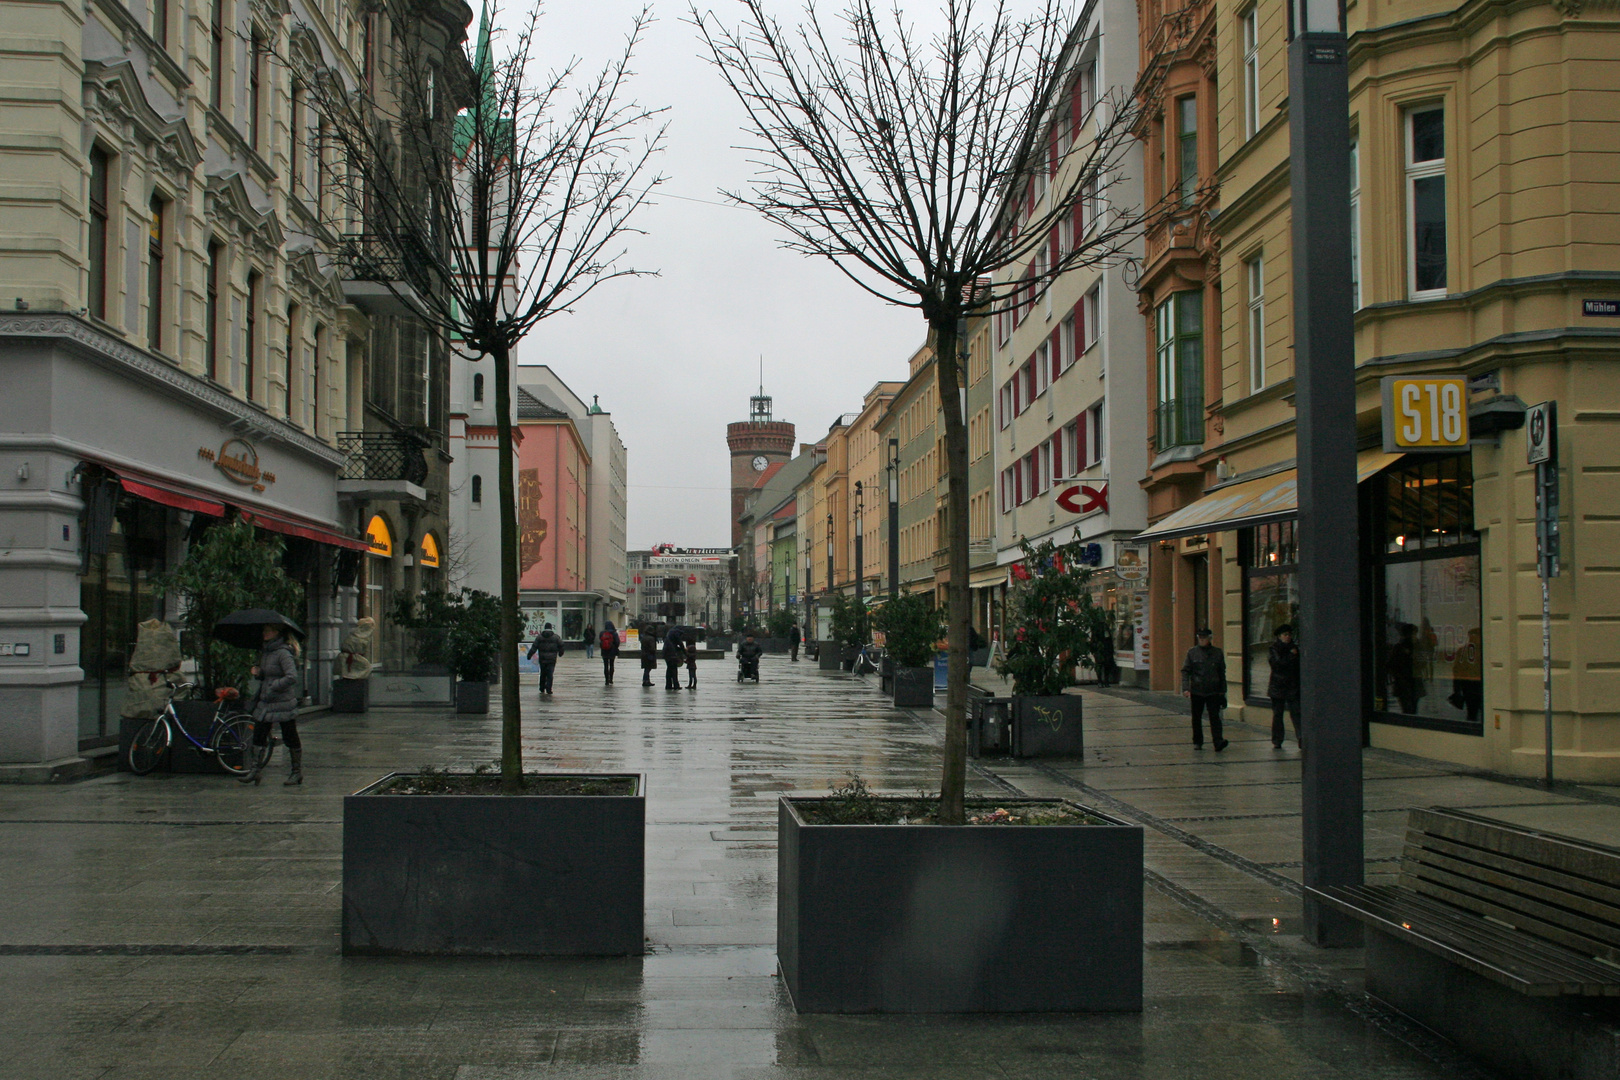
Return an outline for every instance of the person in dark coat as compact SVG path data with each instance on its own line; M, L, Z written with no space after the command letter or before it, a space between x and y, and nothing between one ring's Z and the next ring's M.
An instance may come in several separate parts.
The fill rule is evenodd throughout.
M594 625L587 625L583 632L583 638L587 659L594 658L596 642L596 633Z
M290 754L290 769L284 787L302 784L301 745L295 718L298 696L298 677L295 659L297 646L283 626L264 625L263 642L258 662L250 672L261 681L252 712L254 723L252 765L239 782L257 785L273 754L270 742L272 726L278 722L281 726L282 739Z
M797 662L799 649L802 639L802 632L796 620L792 625L788 637L790 648L790 658L793 662Z
M672 625L665 637L663 657L666 665L666 690L677 690L681 688L679 671L685 660L682 629Z
M1285 733L1283 716L1285 707L1292 720L1296 741L1303 749L1300 720L1300 650L1293 640L1293 628L1288 623L1277 627L1269 652L1270 674L1268 682L1268 694L1271 700L1272 716L1271 738L1274 749L1282 749Z
M1224 738L1221 712L1225 705L1226 673L1224 653L1212 644L1212 631L1206 627L1196 630L1197 644L1189 650L1181 670L1183 695L1190 699L1193 742L1196 749L1204 746L1202 714L1208 711L1210 730L1216 752L1224 750L1229 742Z
M698 647L697 631L693 630L684 635L685 661L688 677L687 689L696 689L696 666Z
M553 693L554 670L558 659L564 650L564 642L556 634L553 625L547 622L527 652L527 657L538 662L540 669L539 694L550 697Z
M600 646L606 685L612 685L616 660L620 647L618 633L611 620L606 620L598 642Z
M646 623L642 623L639 633L641 666L643 673L643 687L652 687L651 674L657 667L657 657L658 635L656 626Z

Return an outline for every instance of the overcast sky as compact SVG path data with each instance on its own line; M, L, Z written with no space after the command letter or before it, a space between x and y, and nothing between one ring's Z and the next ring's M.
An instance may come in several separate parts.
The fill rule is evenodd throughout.
M926 335L919 312L886 306L855 288L832 265L780 250L777 232L750 211L725 205L716 190L740 188L753 172L740 150L739 107L712 67L699 57L699 43L680 6L665 3L638 53L635 98L642 103L668 106L669 133L659 169L669 180L636 222L648 235L629 238L633 266L659 270L661 277L611 281L574 312L550 318L519 347L519 363L548 363L587 404L597 394L627 446L629 466L628 543L633 550L664 541L686 546L730 545L727 423L746 419L763 357L765 391L774 397L775 417L796 423L799 441L816 440L837 415L858 409L863 395L879 379L904 378L908 358ZM550 0L540 24L547 61L580 55L593 70L617 51L639 3L632 0ZM721 14L734 21L740 6L717 2ZM782 17L791 17L798 8L783 3Z

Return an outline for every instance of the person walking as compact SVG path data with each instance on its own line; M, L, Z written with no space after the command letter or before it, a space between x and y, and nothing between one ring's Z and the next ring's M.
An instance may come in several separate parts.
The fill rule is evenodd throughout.
M1225 705L1226 674L1224 653L1212 644L1212 630L1204 626L1196 631L1196 645L1189 650L1181 670L1183 695L1190 700L1193 741L1195 748L1201 749L1204 741L1202 717L1207 710L1212 738L1216 752L1224 750L1229 743L1223 736L1221 712Z
M601 650L605 681L605 685L612 685L615 666L620 646L618 633L611 620L606 620L598 642Z
M1286 709L1292 720L1296 743L1303 749L1300 718L1300 649L1293 641L1293 627L1287 623L1277 627L1269 652L1270 674L1268 682L1268 694L1271 700L1272 714L1271 738L1274 749L1282 749L1285 733L1283 716Z
M651 674L657 667L657 656L658 634L656 626L643 621L639 630L640 656L644 687L652 687Z
M543 696L551 696L553 692L554 671L557 661L564 650L564 643L555 633L553 625L547 622L528 650L527 658L538 662L540 669L539 693Z
M299 647L284 627L268 624L263 627L263 643L258 661L250 670L261 681L252 712L254 722L252 763L248 772L238 779L243 784L260 784L262 772L270 763L273 752L270 742L272 726L279 722L283 741L290 755L290 770L283 786L296 786L302 784L301 743L294 714L297 704L298 675L295 660Z
M790 648L790 660L797 663L799 649L802 639L802 632L796 620L792 625L788 637Z
M583 632L583 637L587 659L594 659L596 642L594 625L587 625Z
M688 676L687 689L696 689L696 667L698 644L695 629L686 635L685 644L685 660Z
M665 690L677 690L681 688L679 670L685 660L685 651L682 644L682 632L680 626L671 626L665 638L664 647L664 659L666 666Z

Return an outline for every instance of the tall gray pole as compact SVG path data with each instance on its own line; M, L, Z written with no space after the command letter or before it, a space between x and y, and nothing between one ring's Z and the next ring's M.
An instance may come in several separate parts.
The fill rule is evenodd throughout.
M1303 878L1308 890L1363 883L1362 706L1355 386L1349 216L1349 143L1348 72L1340 0L1292 0L1294 37L1289 46L1289 102L1293 304L1298 478L1298 539L1304 738L1302 774ZM1359 924L1314 900L1308 891L1304 903L1304 937L1318 946L1349 946L1360 942Z
M863 533L864 499L863 482L858 480L855 484L854 547L854 579L855 601L858 609L864 605L864 576Z
M899 495L898 485L899 463L899 440L891 437L888 441L889 458L888 471L888 518L887 522L888 548L888 594L891 598L899 595L899 530L898 517Z

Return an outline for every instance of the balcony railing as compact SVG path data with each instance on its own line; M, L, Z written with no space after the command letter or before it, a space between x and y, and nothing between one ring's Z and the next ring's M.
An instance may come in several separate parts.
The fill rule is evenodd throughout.
M418 485L424 484L429 473L421 442L407 434L396 432L341 432L338 436L338 445L345 458L339 480L385 482L403 481Z
M1202 444L1204 437L1204 407L1202 397L1164 400L1160 402L1155 412L1155 448L1160 452L1179 446Z

